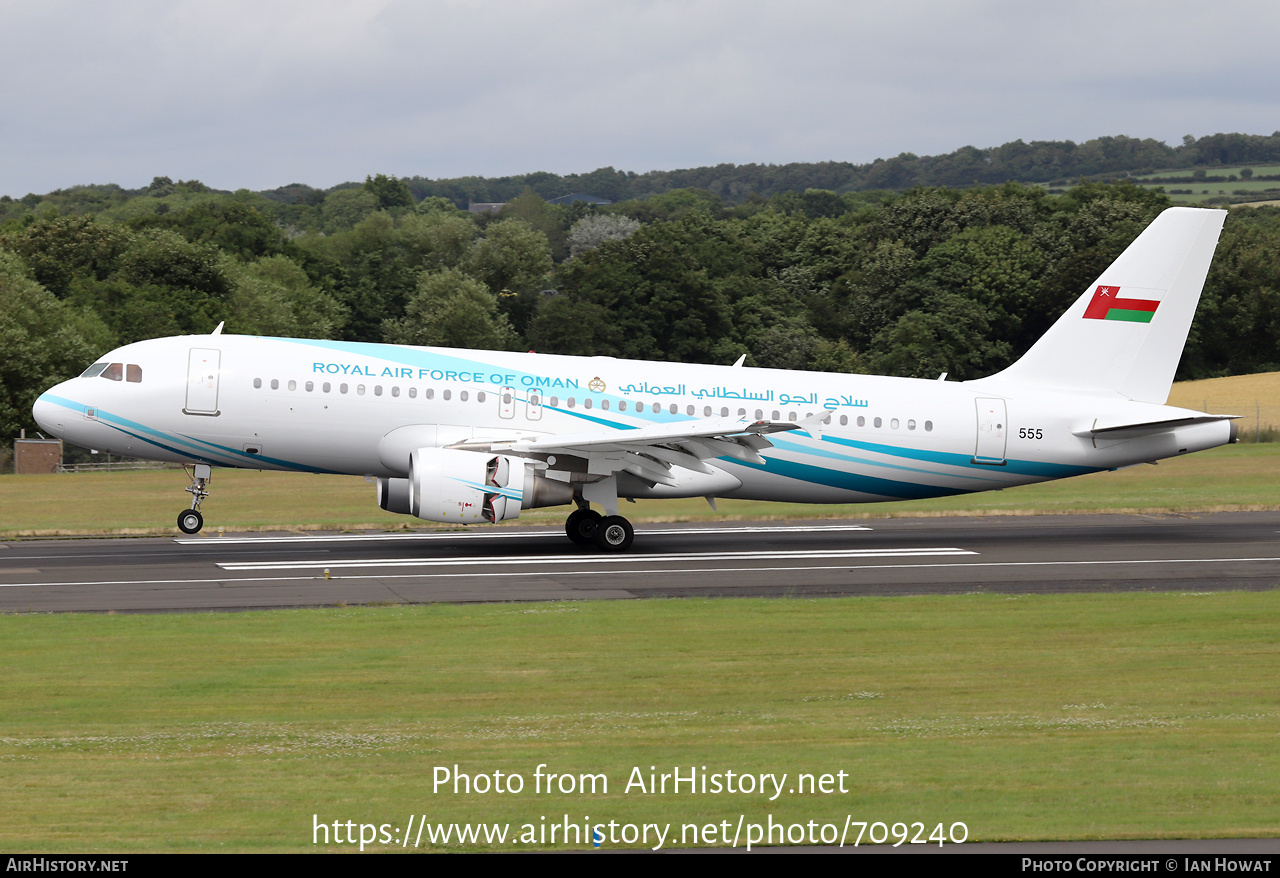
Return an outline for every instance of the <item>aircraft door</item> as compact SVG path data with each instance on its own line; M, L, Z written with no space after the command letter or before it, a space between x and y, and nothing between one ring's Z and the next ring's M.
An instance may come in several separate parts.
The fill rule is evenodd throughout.
M220 351L216 349L192 348L189 353L188 375L186 395L186 403L183 410L186 414L213 416L219 415L218 406L220 357Z
M996 398L979 398L975 400L977 413L977 435L975 455L972 462L976 464L993 465L1006 465L1005 455L1007 440L1007 416L1005 399Z

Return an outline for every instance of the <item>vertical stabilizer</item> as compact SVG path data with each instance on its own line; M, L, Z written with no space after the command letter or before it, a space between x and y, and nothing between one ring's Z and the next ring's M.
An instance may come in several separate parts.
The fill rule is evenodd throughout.
M1176 207L1163 211L1032 347L1021 359L991 379L1121 395L1136 401L1165 404L1227 211Z

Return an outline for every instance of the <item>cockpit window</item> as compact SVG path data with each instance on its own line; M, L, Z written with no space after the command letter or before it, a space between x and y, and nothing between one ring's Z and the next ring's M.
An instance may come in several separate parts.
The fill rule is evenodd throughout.
M101 374L101 377L115 381L121 381L124 376L124 364L120 363L110 363Z
M128 364L126 367L126 381L132 383L140 383L142 380L142 371L141 367L135 364Z
M80 377L96 377L102 373L107 367L109 364L105 362L100 362L92 365L85 370Z

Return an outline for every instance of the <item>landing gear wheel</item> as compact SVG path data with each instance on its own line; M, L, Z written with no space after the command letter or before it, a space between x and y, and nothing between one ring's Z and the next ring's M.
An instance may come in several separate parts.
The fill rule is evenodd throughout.
M565 525L567 535L571 541L578 545L590 545L594 542L594 538L598 527L603 517L598 512L588 509L579 509L570 514Z
M177 521L178 526L181 531L187 534L194 534L200 531L203 526L203 517L201 513L194 509L185 510L179 514Z
M624 552L632 545L634 538L634 528L628 520L620 516L607 516L600 521L595 531L594 540L597 546L607 552Z

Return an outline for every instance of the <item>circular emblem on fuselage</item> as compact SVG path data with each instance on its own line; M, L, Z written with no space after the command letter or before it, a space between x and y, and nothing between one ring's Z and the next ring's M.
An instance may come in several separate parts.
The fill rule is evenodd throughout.
M597 393L601 393L605 391L607 386L603 380L597 376L592 379L589 383L588 386L591 391Z

